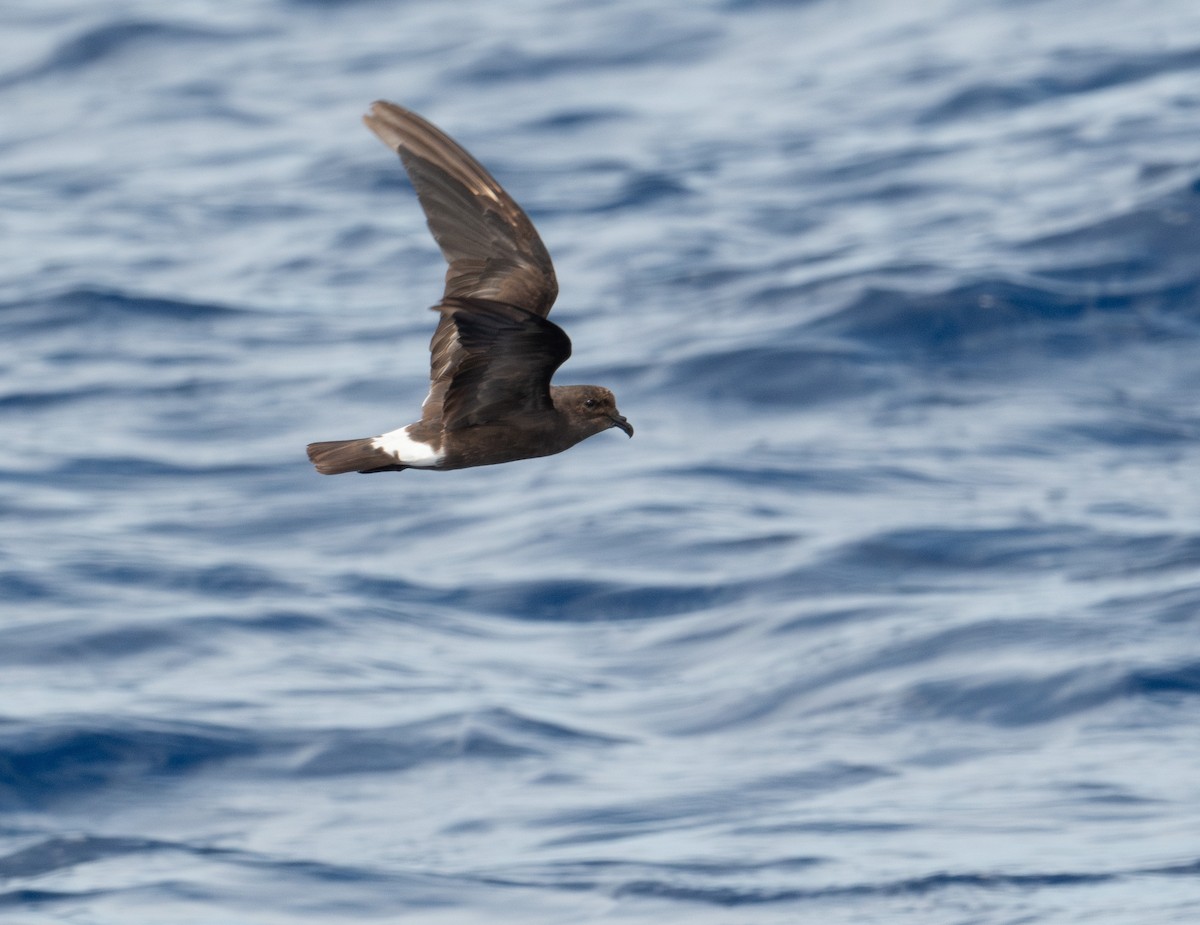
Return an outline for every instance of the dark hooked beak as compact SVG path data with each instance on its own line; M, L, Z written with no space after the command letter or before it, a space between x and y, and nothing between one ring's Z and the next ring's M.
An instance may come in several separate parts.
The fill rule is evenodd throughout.
M622 429L631 439L634 433L634 428L625 417L619 414L610 415L613 422L612 426Z

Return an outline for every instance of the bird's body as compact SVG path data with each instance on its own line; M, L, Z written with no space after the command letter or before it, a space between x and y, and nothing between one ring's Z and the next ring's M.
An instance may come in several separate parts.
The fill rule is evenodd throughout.
M414 113L383 101L375 103L363 121L401 158L448 265L439 321L431 342L430 390L418 422L374 437L309 444L308 456L320 473L399 471L408 468L447 470L502 463L558 453L603 430L616 426L632 436L633 428L617 410L612 392L600 386L550 386L551 375L571 355L571 342L564 331L546 318L559 291L550 257L528 217L479 163L444 133Z

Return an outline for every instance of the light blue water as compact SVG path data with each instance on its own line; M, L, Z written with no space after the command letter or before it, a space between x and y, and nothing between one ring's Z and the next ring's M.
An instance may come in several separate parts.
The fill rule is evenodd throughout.
M1200 8L1192 0L1057 2L431 2L52 0L0 6L0 597L0 918L20 924L91 923L812 923L1151 925L1200 922ZM421 399L442 264L398 163L357 121L379 96L424 112L471 148L531 213L555 258L563 292L554 316L576 343L560 381L610 384L638 435L602 434L560 457L462 472L320 478L303 457L307 441L372 434L407 422Z

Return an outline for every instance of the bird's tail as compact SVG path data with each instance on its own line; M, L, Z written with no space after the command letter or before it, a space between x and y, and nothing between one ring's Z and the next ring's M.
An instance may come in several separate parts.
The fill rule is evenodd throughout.
M307 456L321 474L330 475L351 472L365 473L387 471L399 471L409 467L396 463L396 457L379 449L375 444L375 438L364 438L351 440L318 442L307 445Z

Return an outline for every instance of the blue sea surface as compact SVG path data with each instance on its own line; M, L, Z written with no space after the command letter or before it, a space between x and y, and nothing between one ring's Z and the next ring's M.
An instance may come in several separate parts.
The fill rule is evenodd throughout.
M664 924L1151 925L1200 922L1200 10L1195 0L705 0L219 1L45 0L0 5L0 674L0 920L18 925L286 925L371 922ZM413 107L462 141L528 209L555 259L562 292L553 316L575 340L559 381L610 385L638 434L604 433L560 456L458 472L319 477L304 457L307 442L372 435L412 421L427 388L427 347L445 269L399 163L358 121L376 97Z

